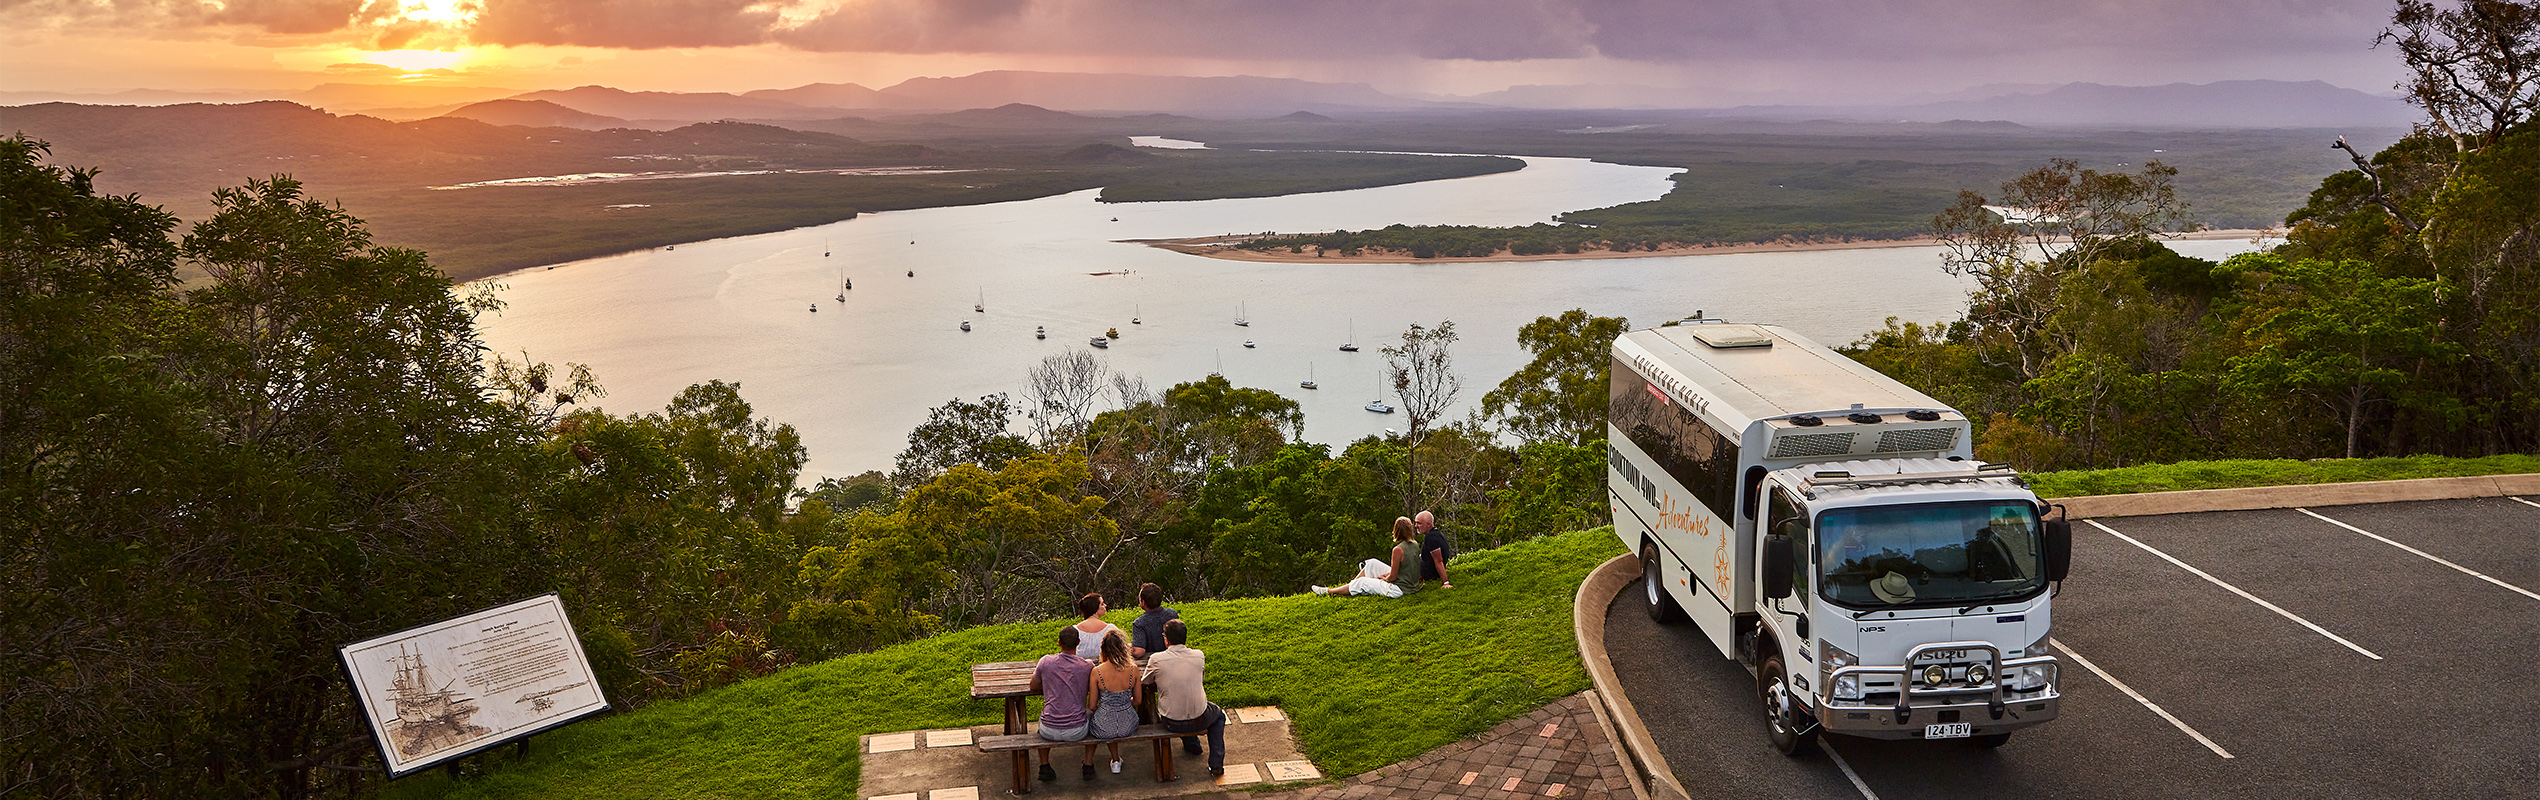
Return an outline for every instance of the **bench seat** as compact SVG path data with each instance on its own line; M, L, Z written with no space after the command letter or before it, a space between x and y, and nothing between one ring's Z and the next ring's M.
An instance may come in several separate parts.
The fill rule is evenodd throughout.
M1076 746L1147 741L1153 743L1157 782L1173 781L1178 778L1171 745L1173 740L1198 734L1172 732L1157 724L1140 725L1131 735L1107 739L1089 738L1072 742L1057 742L1044 739L1033 733L976 737L974 743L982 753L1009 752L1013 754L1014 793L1027 794L1033 790L1030 766L1031 751L1047 748L1071 748Z

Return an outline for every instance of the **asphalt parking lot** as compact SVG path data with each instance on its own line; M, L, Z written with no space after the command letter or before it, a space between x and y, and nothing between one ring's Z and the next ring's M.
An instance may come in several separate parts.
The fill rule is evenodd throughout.
M2155 798L2540 797L2540 496L2076 520L2074 566L2054 609L2064 702L2060 720L2021 731L1997 751L1955 742L1880 741L1826 735L1818 752L1792 760L1769 749L1749 674L1717 653L1690 624L1660 627L1646 619L1637 582L1607 609L1606 647L1621 684L1676 776L1694 797L1937 798L1998 797Z

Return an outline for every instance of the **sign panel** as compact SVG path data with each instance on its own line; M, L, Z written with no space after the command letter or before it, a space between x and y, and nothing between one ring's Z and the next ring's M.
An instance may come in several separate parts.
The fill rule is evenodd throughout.
M606 710L607 704L557 595L549 594L344 646L339 651L391 775L399 776Z

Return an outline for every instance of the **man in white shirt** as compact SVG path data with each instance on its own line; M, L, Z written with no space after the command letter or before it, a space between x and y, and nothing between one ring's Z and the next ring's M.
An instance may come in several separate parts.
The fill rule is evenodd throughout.
M1164 622L1163 632L1169 648L1150 656L1149 664L1155 671L1159 723L1168 731L1193 734L1206 733L1208 738L1209 771L1212 776L1223 775L1225 718L1224 712L1208 700L1204 687L1205 653L1187 646L1187 625L1180 619ZM1196 737L1185 737L1184 744L1185 753L1197 755Z

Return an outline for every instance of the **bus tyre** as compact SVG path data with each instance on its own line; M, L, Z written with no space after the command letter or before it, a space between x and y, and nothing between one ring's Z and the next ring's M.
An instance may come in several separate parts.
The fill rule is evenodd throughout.
M1775 750L1787 756L1797 757L1809 754L1813 749L1818 730L1812 722L1799 714L1791 697L1786 672L1780 655L1776 654L1766 658L1758 672L1758 687L1769 739Z
M1999 748L2008 742L2012 734L2006 733L1983 735L1970 737L1969 741L1973 746L1986 749Z
M1663 589L1659 551L1655 542L1643 541L1639 556L1642 568L1646 611L1653 621L1664 624L1682 621L1686 617L1681 607L1671 594Z

